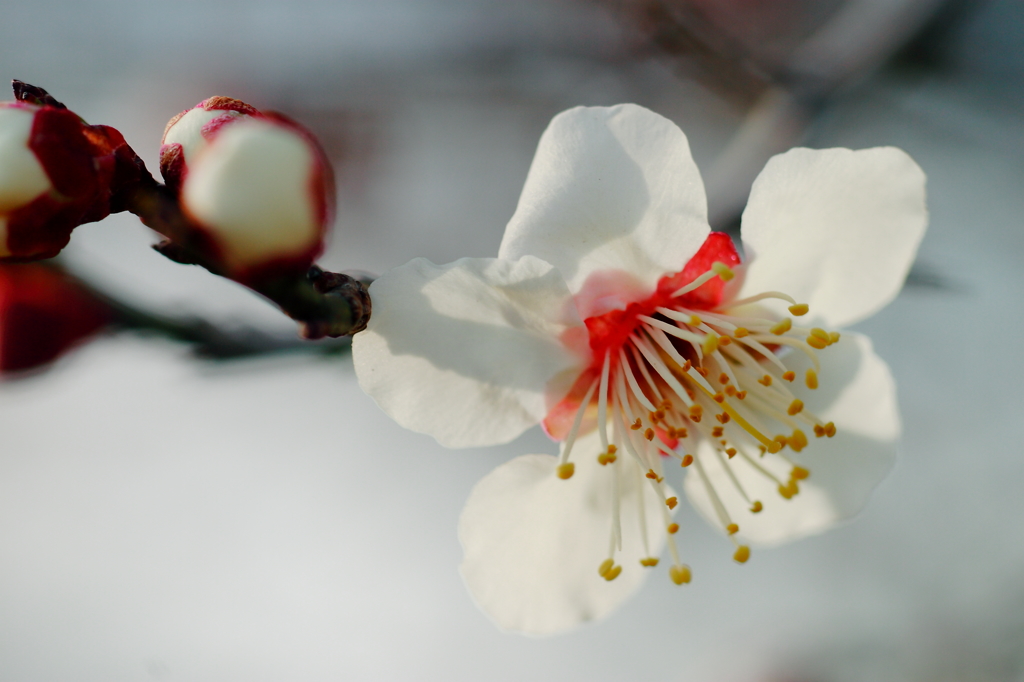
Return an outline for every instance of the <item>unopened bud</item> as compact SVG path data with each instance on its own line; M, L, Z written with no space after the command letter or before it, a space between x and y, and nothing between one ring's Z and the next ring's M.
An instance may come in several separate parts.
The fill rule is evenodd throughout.
M68 243L72 230L80 224L102 219L111 212L112 183L117 182L118 154L129 150L118 132L106 126L88 126L76 114L62 107L20 101L0 103L0 261L28 261L54 257Z
M323 249L323 238L333 218L334 186L329 162L311 135L292 121L273 113L262 113L234 99L212 98L172 120L165 132L160 165L169 186L180 185L180 201L184 211L203 238L198 240L210 252L206 256L221 266L227 275L244 282L287 273L304 273Z
M226 97L212 97L201 102L191 109L182 112L170 120L166 126L161 143L160 156L160 170L166 184L176 192L180 190L181 184L188 171L188 164L196 159L225 125L244 119L261 116L260 112L253 107L241 101Z

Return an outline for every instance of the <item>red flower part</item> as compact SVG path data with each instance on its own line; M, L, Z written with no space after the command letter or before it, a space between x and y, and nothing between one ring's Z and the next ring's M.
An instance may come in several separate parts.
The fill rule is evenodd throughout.
M21 265L0 265L0 375L35 369L47 364L104 328L112 319L111 311L93 296L58 271L46 266L29 264Z
M80 224L100 220L111 212L111 198L119 186L126 181L125 171L134 174L134 154L117 131L105 126L88 126L70 110L51 106L39 106L23 102L0 102L0 260L11 262L36 260L53 257L68 243L72 230Z

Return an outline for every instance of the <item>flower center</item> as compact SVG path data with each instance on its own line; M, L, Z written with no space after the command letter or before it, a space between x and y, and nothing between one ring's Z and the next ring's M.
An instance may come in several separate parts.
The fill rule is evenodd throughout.
M706 470L709 458L716 459L752 514L762 512L764 503L749 496L731 466L740 460L770 481L785 501L799 494L799 482L811 474L786 456L786 448L798 453L809 444L808 431L818 437L833 437L836 426L815 416L789 388L798 376L782 362L785 352L806 354L812 365L800 380L810 389L817 389L820 366L817 353L840 340L839 333L796 325L791 317L775 320L754 304L767 298L787 301L793 318L806 315L809 307L780 292L766 292L746 299L722 302L724 285L735 276L727 265L717 260L696 277L684 273L663 279L651 298L586 320L595 364L581 375L570 397L576 413L566 436L557 472L562 479L573 476L572 447L585 421L596 426L603 450L596 456L601 465L611 468L613 509L608 558L598 570L609 581L622 572L614 557L621 548L618 499L621 454L634 462L662 503L673 563L669 577L679 585L690 581L690 568L681 562L672 536L679 530L668 512L678 504L663 483L663 461L672 458L701 478L719 522L735 544L734 560L745 563L751 551L733 538L739 530ZM659 563L645 549L644 567ZM780 462L789 472L788 478L776 475ZM766 467L766 457L780 460Z

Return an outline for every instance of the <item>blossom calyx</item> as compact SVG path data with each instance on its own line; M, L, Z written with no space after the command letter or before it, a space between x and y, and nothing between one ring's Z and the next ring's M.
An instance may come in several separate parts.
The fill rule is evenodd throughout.
M139 174L135 156L118 131L106 126L90 126L43 91L27 85L20 90L15 84L20 101L0 103L0 261L29 261L53 257L68 243L72 230L80 224L99 220L120 207L115 205L118 190ZM42 93L43 99L31 93Z
M246 283L278 276L305 273L322 250L325 233L334 216L334 178L325 155L311 134L296 123L276 113L261 112L237 100L215 96L172 119L165 131L161 153L161 170L169 187L176 193L193 230L192 246L227 276Z
M112 311L103 303L63 273L51 267L39 264L0 264L0 374L20 373L43 367L83 341L96 334L112 321Z

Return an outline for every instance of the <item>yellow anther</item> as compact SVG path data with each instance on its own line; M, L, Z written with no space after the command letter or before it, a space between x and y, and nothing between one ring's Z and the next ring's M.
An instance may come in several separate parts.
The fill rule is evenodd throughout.
M788 308L789 312L795 316L803 316L809 312L809 308L808 304L804 303L794 304Z
M749 559L750 555L750 548L744 545L740 545L737 549L733 556L734 561L743 564Z
M649 557L640 559L640 564L645 567L654 567L659 563L659 559L654 557Z
M789 331L792 326L792 322L790 318L785 318L770 328L770 332L775 335L781 335Z
M839 341L840 337L840 332L830 332L829 337L829 341L830 345L835 343Z
M760 379L758 379L758 382L766 387L772 385L772 379L771 375L766 374Z
M667 526L667 531L669 534L673 534L677 533L679 529L679 525L676 523L672 523Z
M790 475L792 479L801 480L805 479L809 477L809 472L807 469L800 466L795 466L792 470Z
M737 453L737 449L730 447L725 450L727 455L730 459L734 457Z
M728 412L723 412L723 413L715 415L716 419L723 425L730 421L730 416Z
M686 428L681 427L675 430L675 438L685 438L688 436L688 432Z
M810 334L816 337L827 343L830 341L829 333L823 329L819 328L812 328Z
M654 469L649 469L649 471L644 475L649 479L651 479L657 481L658 479L658 475L652 470Z
M647 428L644 433L644 437L649 441L653 441L655 434L654 430L651 428Z
M609 444L607 451L609 455L615 455L617 452L617 446L614 444Z
M786 371L781 377L788 382L792 382L795 380L796 376L795 372L791 371Z
M720 426L717 426L712 429L712 436L715 438L721 438L724 433L724 428Z
M690 568L685 565L673 565L670 569L669 574L671 579L676 585L680 585L689 583L692 577Z
M788 445L788 439L785 435L779 434L774 437L773 441L779 445L781 449Z
M725 398L724 394L720 393L716 393L713 397L714 400L719 403L723 403L725 399Z
M778 491L781 496L785 499L791 499L794 494L788 484L785 485L781 484L778 487Z
M739 526L734 523L730 523L726 528L728 535L735 535L739 530Z
M783 449L783 445L777 441L771 441L767 447L767 451L773 454L777 453Z
M675 497L671 497L666 499L666 504L669 509L674 509L678 503L678 499Z
M672 409L673 405L670 400L663 400L658 407L659 410L667 411Z
M701 420L703 412L703 408L699 405L691 405L689 411L690 419L695 422L699 423Z
M795 452L799 452L809 444L806 436L803 431L799 429L795 429L793 433L789 439L787 439L787 443Z
M821 339L813 335L809 335L806 339L806 343L816 350L821 350L828 346L828 342Z
M737 392L735 397L740 400L744 400L746 398L747 392L746 390L742 390Z
M702 321L700 317L694 314L690 318L690 325L694 327L702 325Z
M732 341L730 337L726 336L719 336L719 346L724 347L729 345Z
M724 385L728 384L730 380L728 374L722 372L719 376L718 380L720 384Z
M730 384L725 387L724 391L727 396L731 397L736 395L737 391L734 386Z
M818 389L818 378L816 372L812 369L808 369L806 372L806 386L810 389Z
M794 416L802 411L804 406L802 401L798 399L794 399L791 403L787 410L787 412L790 416Z
M622 566L616 565L602 576L605 580L610 582L619 576L622 570Z
M826 434L825 428L819 425L814 425L813 429L816 437L820 438L825 436Z
M714 334L706 334L702 343L702 349L705 355L711 354L717 350L718 346L718 336Z
M750 509L751 513L760 513L763 509L763 504L759 501L755 500L752 505Z
M598 571L599 575L603 577L614 567L614 560L610 558L600 564Z
M736 339L742 338L748 336L750 332L746 328L738 327L733 332L733 337L738 338Z
M614 453L602 453L597 458L598 462L603 466L612 463L613 463L618 459Z
M682 368L682 373L688 373L692 367L691 361L690 360L686 360L683 365Z
M727 266L723 263L717 261L712 264L711 268L719 277L723 281L728 281L734 278L734 272Z
M704 378L706 379L708 375L708 374L707 370L703 367L695 367L694 369Z
M570 462L565 463L561 464L557 467L557 477L563 480L566 480L572 477L574 473L574 463Z
M630 425L631 430L638 430L642 427L642 423L640 418L637 418L631 426Z
M830 438L836 434L836 428L833 422L828 422L824 428L826 436Z
M683 467L687 467L691 465L693 461L693 455L687 454L682 458L681 465Z

